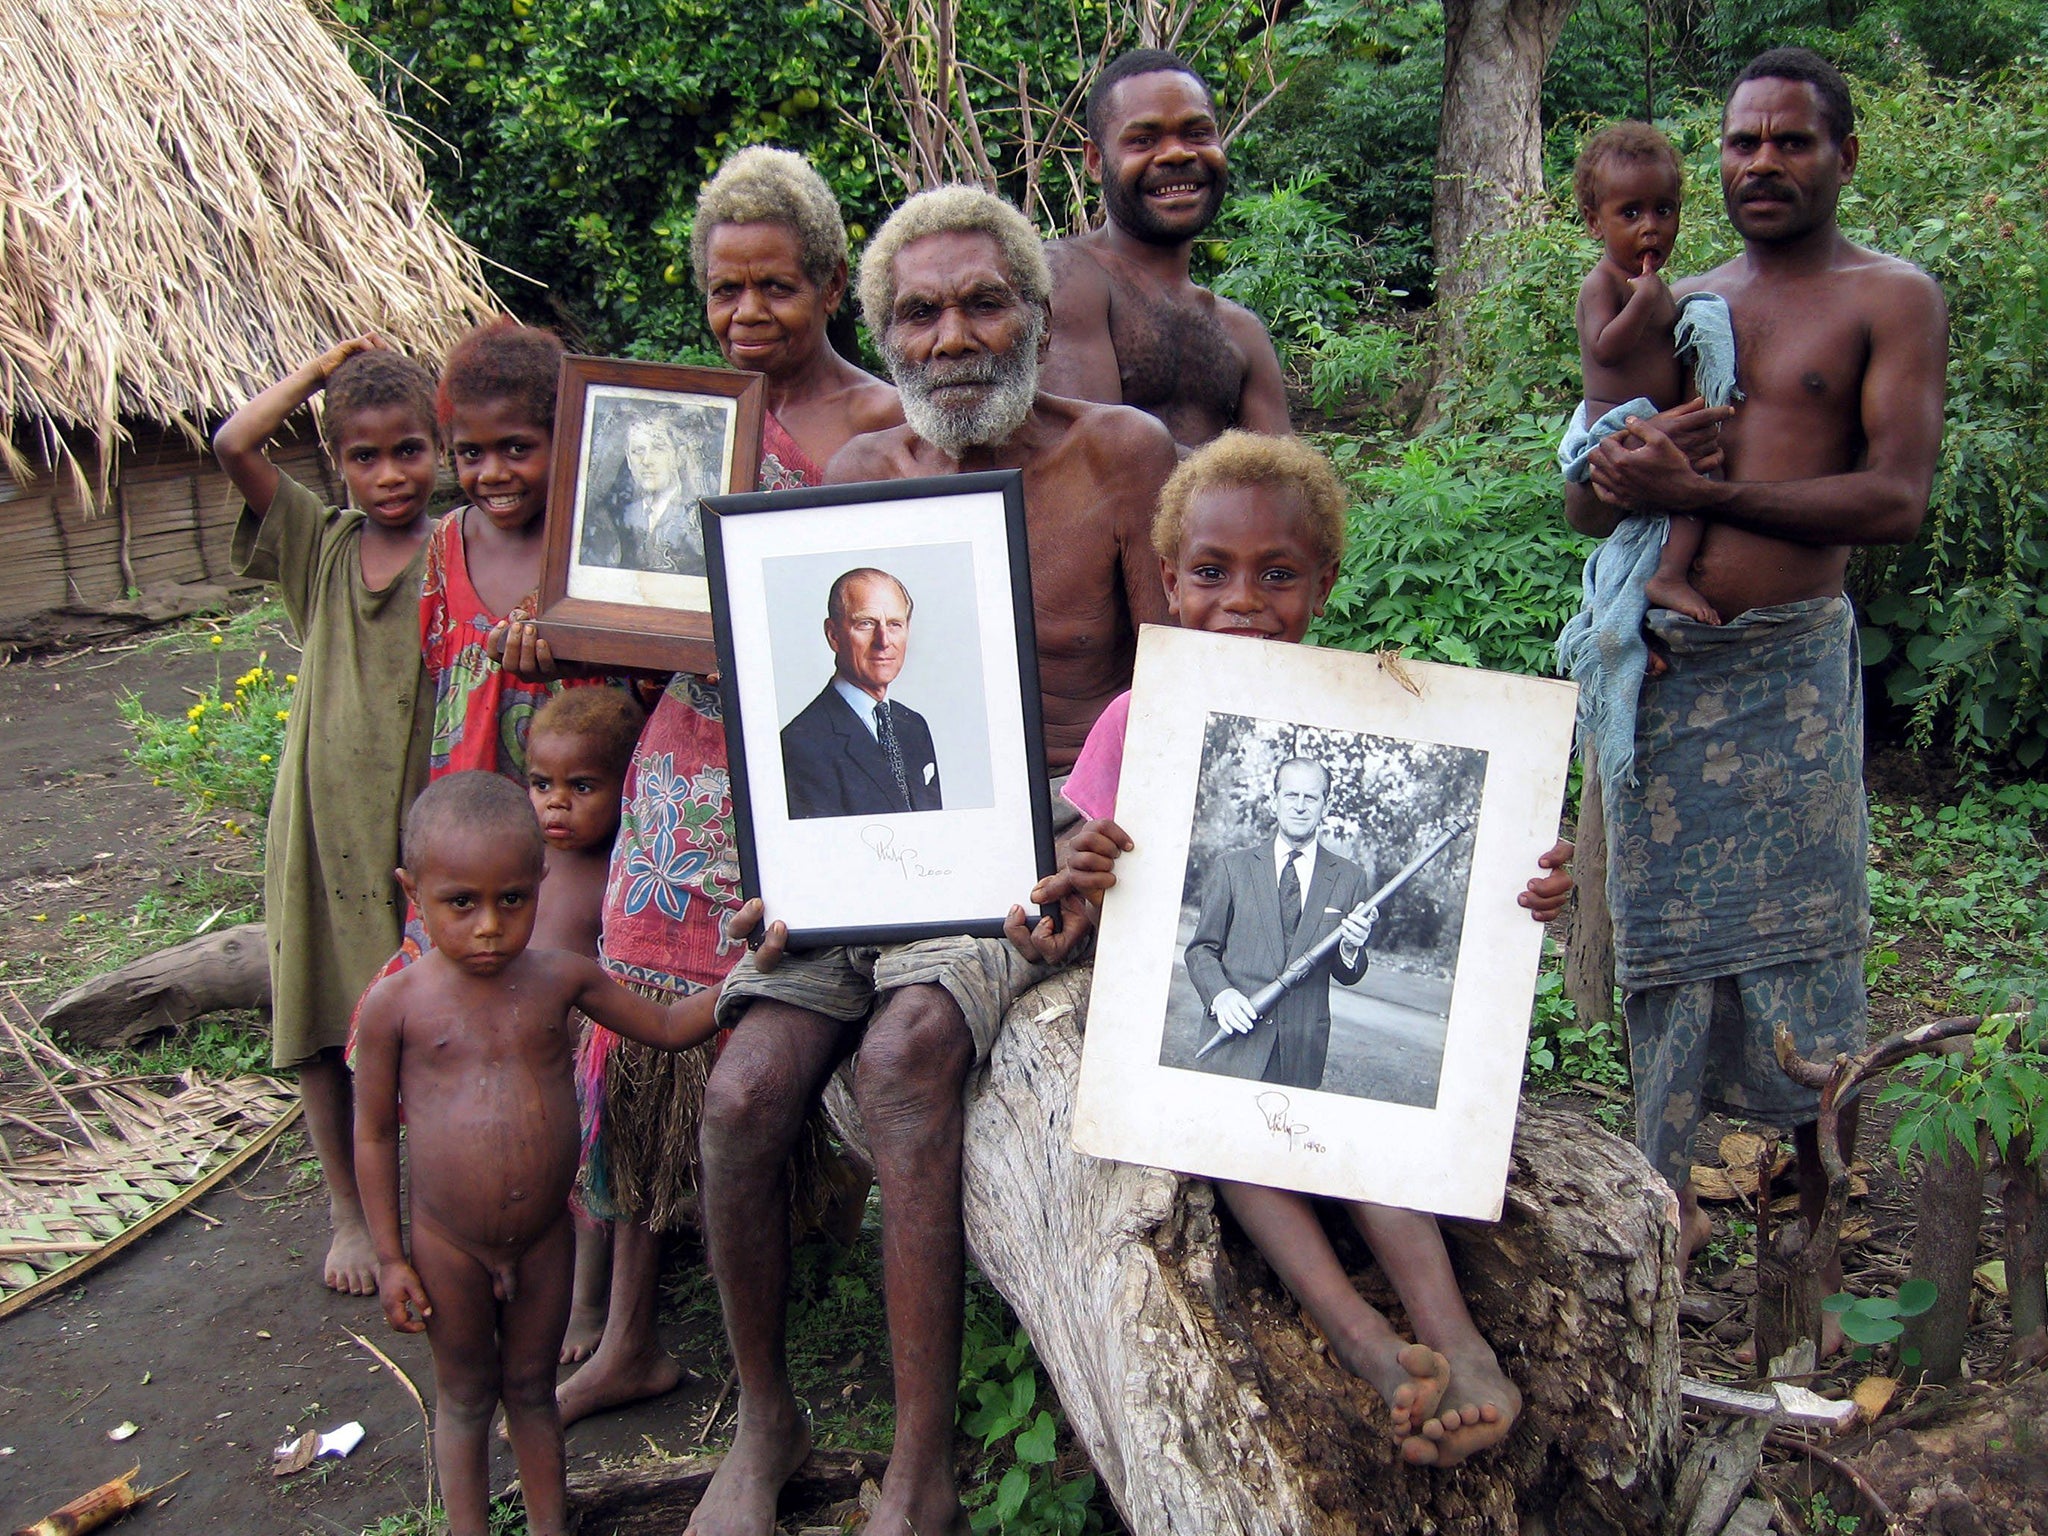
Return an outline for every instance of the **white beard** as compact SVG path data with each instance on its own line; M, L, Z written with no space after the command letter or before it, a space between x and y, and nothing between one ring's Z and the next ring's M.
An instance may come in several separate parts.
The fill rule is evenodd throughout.
M917 436L956 460L969 448L998 445L1008 440L1027 420L1038 390L1038 341L1045 323L1040 319L1021 337L1011 354L913 365L885 341L882 348L896 386L907 423ZM931 397L936 387L965 381L991 385L988 391L966 406L941 405Z

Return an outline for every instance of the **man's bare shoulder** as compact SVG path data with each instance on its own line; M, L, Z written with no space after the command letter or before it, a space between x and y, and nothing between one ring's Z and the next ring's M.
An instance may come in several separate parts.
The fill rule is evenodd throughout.
M1155 415L1129 406L1094 403L1041 395L1040 405L1059 410L1069 418L1070 444L1106 461L1135 469L1152 460L1162 460L1169 468L1178 461L1173 436Z
M1839 268L1873 293L1882 295L1885 302L1943 300L1943 294L1938 281L1917 264L1891 254L1845 242L1845 256Z
M1084 235L1047 242L1045 252L1053 279L1053 300L1056 323L1068 323L1094 314L1099 309L1106 317L1110 291L1109 273L1090 242L1091 237Z
M1241 346L1262 344L1272 345L1268 327L1258 315L1241 304L1212 294L1215 314L1229 336Z
M831 485L902 477L904 471L899 467L910 457L915 439L908 426L900 424L856 435L837 452L824 468L824 481Z
M847 393L848 414L856 429L856 436L900 426L904 421L899 395L894 387L870 376L866 381L851 388Z
M1695 292L1726 293L1738 284L1745 272L1746 264L1743 258L1736 257L1704 272L1681 279L1671 285L1674 298L1682 298ZM1582 287L1582 295L1600 274L1597 265Z

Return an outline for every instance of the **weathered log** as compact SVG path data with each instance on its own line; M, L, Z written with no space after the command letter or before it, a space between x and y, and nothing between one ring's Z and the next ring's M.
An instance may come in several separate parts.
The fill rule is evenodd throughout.
M264 926L257 922L223 929L156 953L89 980L56 999L39 1021L54 1035L64 1035L81 1044L100 1047L129 1045L217 1010L268 1008L270 984Z
M1606 879L1608 863L1602 784L1590 745L1584 753L1579 815L1574 832L1576 884L1566 946L1564 989L1582 1028L1610 1020L1614 1014L1615 960L1612 915L1607 899Z
M572 1507L577 1511L583 1536L670 1536L683 1530L722 1458L715 1454L569 1474L568 1487ZM784 1487L780 1505L784 1512L812 1510L827 1504L857 1498L862 1482L881 1479L889 1459L884 1455L815 1450Z
M1975 1262L1983 1209L1983 1171L1970 1150L1950 1143L1939 1157L1930 1157L1922 1164L1914 1193L1915 1221L1909 1278L1932 1283L1937 1297L1930 1310L1906 1320L1900 1347L1918 1351L1918 1364L1902 1374L1936 1384L1952 1382L1959 1378L1967 1333Z
M1583 1536L1657 1531L1675 1463L1679 1424L1676 1243L1668 1190L1635 1149L1579 1116L1524 1108L1501 1223L1445 1223L1473 1315L1525 1396L1524 1415L1506 1442L1453 1472L1402 1464L1377 1394L1338 1367L1252 1250L1226 1235L1207 1182L1083 1156L1071 1149L1071 1118L1090 972L1080 967L1048 981L1017 1002L968 1107L964 1215L971 1254L1023 1321L1081 1443L1135 1536L1201 1532L1208 1536L1405 1536L1414 1531L1514 1536L1525 1514ZM1394 1306L1375 1270L1360 1282L1374 1302ZM852 1107L835 1092L836 1116Z

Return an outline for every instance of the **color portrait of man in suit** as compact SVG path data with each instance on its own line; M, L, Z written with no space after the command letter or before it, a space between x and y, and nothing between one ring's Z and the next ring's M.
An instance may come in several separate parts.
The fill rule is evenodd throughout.
M882 570L864 567L841 574L831 587L823 633L836 661L833 679L780 733L790 819L878 815L942 809L941 783L930 730L923 716L888 697L907 655L913 602L902 581Z
M1196 1069L1300 1088L1319 1088L1323 1077L1331 1025L1330 982L1356 983L1367 969L1366 949L1376 918L1365 871L1318 841L1330 789L1328 769L1313 759L1297 757L1282 763L1275 773L1272 802L1277 826L1273 837L1220 856L1206 879L1195 933L1185 950L1186 969L1212 1021L1228 1035ZM1303 982L1282 996L1263 1017L1255 1012L1250 999L1295 959L1334 932L1341 941Z

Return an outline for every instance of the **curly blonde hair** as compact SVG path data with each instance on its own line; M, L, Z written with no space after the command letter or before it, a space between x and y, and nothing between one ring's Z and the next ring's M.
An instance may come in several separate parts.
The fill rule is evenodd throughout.
M1162 489L1152 528L1153 547L1163 560L1176 561L1181 551L1185 516L1196 494L1214 489L1284 487L1297 492L1321 562L1335 565L1341 558L1345 548L1347 496L1325 457L1299 440L1234 430L1223 433L1179 464Z
M930 235L957 231L986 233L996 241L1013 287L1046 318L1053 281L1038 233L1018 210L1000 197L972 185L948 185L914 194L893 213L876 234L860 260L859 295L862 318L878 341L887 329L897 292L893 261L907 244Z
M788 226L797 236L800 261L806 276L822 289L848 257L848 242L839 204L825 181L803 156L791 151L754 145L733 156L700 190L691 243L691 263L698 291L707 290L708 241L711 229L723 224L770 223Z

